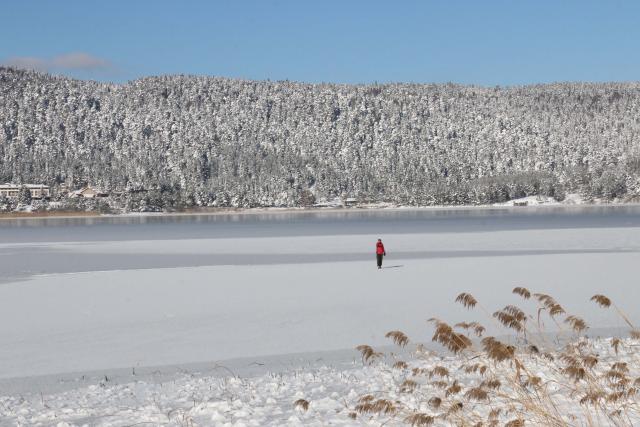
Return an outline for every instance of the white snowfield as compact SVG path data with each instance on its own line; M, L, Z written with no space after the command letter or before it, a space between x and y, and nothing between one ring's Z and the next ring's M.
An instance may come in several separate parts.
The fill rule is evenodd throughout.
M510 407L514 385L507 383L501 384L501 391L488 402L475 402L463 395L465 389L476 386L488 378L512 378L514 369L511 362L494 363L485 357L441 357L428 352L416 351L405 367L394 367L394 361L401 358L391 356L367 366L358 360L347 367L311 366L244 378L229 372L227 376L203 376L185 373L174 376L171 380L141 380L112 385L109 381L54 394L31 394L0 397L0 425L77 426L122 426L145 425L172 426L352 426L359 425L386 426L407 425L407 417L415 413L433 416L435 426L453 425L452 419L441 418L450 406L462 402L477 419L490 419L491 409ZM540 356L521 356L524 371L533 372L545 385L545 393L554 404L558 417L568 425L585 422L585 406L575 404L578 399L572 392L573 388L557 369L551 369ZM626 375L632 378L640 375L638 351L640 341L628 339L621 341L614 350L611 339L596 339L583 342L586 348L598 355L598 364L593 375L604 376L614 361L630 367ZM358 405L367 394L375 399L387 399L401 409L389 414L374 414L358 411ZM427 373L443 368L459 381L462 391L448 397L438 383L438 378L428 374L415 374L414 369ZM493 419L501 425L522 417L522 413L515 410L511 413L502 411ZM619 425L596 410L590 425L607 426ZM470 372L463 368L473 364L488 366L491 373ZM636 410L624 416L625 425L635 425L640 419ZM429 404L431 398L442 398L442 403L437 409ZM526 421L531 425L543 425L533 416ZM410 390L404 389L405 380L415 381ZM309 404L306 408L296 404L301 398Z
M606 229L599 229L384 236L387 252L383 271L375 269L375 260L292 264L234 265L83 272L64 274L36 275L29 280L0 284L0 378L20 377L113 368L166 365L266 355L346 349L363 343L378 345L385 343L384 333L397 328L418 339L428 341L429 333L425 320L434 316L450 321L473 320L469 313L452 303L459 292L470 292L493 310L510 303L510 290L519 284L554 296L572 312L583 314L588 322L603 327L623 326L610 312L594 310L588 299L595 293L605 293L638 320L636 278L638 253L625 251L640 249L640 229ZM249 239L86 243L57 245L73 257L75 252L126 253L179 253L191 249L197 253L275 253L285 259L287 254L316 254L320 262L326 253L340 253L348 260L349 254L372 246L369 236L332 236ZM433 253L420 253L421 248L433 248ZM407 258L397 259L397 251Z
M640 247L640 228L629 227L421 234L354 235L66 243L0 244L2 252L44 250L65 254L68 259L82 255L132 257L141 253L164 256L168 265L135 267L137 261L123 269L110 267L103 271L82 271L82 264L73 266L74 272L29 275L0 285L0 397L0 425L131 425L142 422L152 425L351 425L367 422L361 416L354 420L347 415L359 395L393 387L403 375L380 364L363 368L356 351L345 351L338 361L327 363L313 361L315 352L351 349L360 344L389 345L385 332L401 329L415 342L430 342L433 329L425 321L433 316L451 322L476 320L485 323L490 333L506 333L493 322L453 302L458 293L469 292L491 312L514 302L513 286L521 286L554 296L569 313L580 315L594 328L587 334L598 335L600 327L624 335L627 327L611 310L598 309L588 298L603 292L625 311L632 322L640 325L639 292L636 281ZM309 352L309 362L290 369L267 368L237 377L205 374L165 376L161 379L121 375L114 381L109 373L120 368L124 373L155 366L160 373L195 363L229 366L235 358L247 358L244 367L262 363L267 356ZM211 265L174 266L170 257L215 256L226 255ZM382 270L376 270L371 246L382 236L388 253ZM301 397L311 401L308 412L293 408L293 402ZM61 386L55 378L74 378ZM99 384L102 372L110 379ZM430 366L438 359L423 361Z

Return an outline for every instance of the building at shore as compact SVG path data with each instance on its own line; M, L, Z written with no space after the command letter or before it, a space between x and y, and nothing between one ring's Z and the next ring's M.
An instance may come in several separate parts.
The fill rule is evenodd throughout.
M107 197L110 195L105 191L101 190L101 189L89 186L86 186L82 188L69 193L69 198L100 198Z
M30 191L32 199L48 199L50 196L50 190L49 186L42 184L26 184L20 185L9 183L0 184L0 196L4 196L10 198L18 198L21 187L26 187Z

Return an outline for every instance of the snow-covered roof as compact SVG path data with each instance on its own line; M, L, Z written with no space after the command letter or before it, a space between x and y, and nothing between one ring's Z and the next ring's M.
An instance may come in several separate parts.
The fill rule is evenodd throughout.
M87 194L104 195L108 194L107 192L95 187L88 186L69 192L70 197L86 195Z
M40 188L48 189L49 187L48 185L40 184L14 184L7 183L3 184L0 184L0 189L18 189L24 186L25 187L29 189L42 189Z

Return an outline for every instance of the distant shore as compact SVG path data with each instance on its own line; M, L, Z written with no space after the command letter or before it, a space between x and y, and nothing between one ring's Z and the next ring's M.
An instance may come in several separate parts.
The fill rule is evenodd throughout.
M98 217L102 215L98 212L93 212L57 211L46 211L42 212L6 212L0 213L0 220L15 219L47 218L78 217L80 218L85 217Z

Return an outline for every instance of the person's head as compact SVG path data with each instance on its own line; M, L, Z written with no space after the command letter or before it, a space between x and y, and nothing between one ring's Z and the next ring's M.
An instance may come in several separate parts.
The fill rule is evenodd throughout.
M378 242L381 242L381 239L379 237Z

